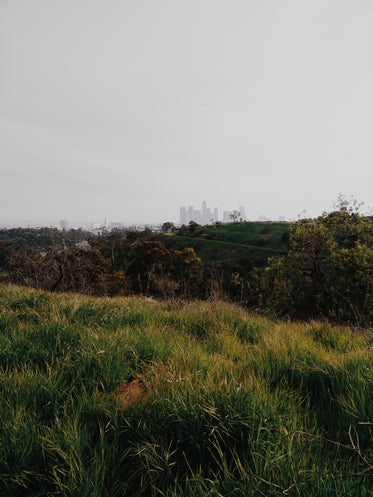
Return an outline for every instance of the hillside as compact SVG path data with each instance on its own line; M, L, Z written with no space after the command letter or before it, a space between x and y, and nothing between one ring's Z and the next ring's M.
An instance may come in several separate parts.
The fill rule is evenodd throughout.
M284 243L288 238L283 239L284 233L289 233L289 223L281 222L243 222L241 223L232 223L209 225L197 227L191 230L180 230L175 234L182 234L192 236L202 237L205 239L223 241L236 244L270 248L280 250L284 249Z
M267 266L268 258L287 253L288 249L289 233L290 228L289 223L255 222L245 222L243 223L234 223L202 226L179 230L164 236L163 241L167 247L180 250L189 247L193 248L197 256L201 258L206 273L216 280L220 280L224 293L233 297L231 280L233 275L246 282L254 269L261 271Z
M210 259L213 258L212 254L219 254L219 249L223 249L249 254L249 260L253 261L262 261L265 257L276 255L287 251L288 247L289 233L289 223L261 222L244 222L242 223L234 223L200 226L194 226L178 230L166 237L166 243L180 244L182 246L192 246L198 252L206 254L211 253Z
M268 320L229 304L216 302L164 302L142 298L95 298L70 294L57 295L15 287L0 286L0 370L1 396L0 495L5 496L190 496L343 496L372 496L373 456L371 426L373 419L373 361L370 351L372 335L315 321L305 324Z

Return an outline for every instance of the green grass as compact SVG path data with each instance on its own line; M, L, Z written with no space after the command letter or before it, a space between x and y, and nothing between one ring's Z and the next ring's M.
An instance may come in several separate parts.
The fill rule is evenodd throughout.
M216 225L209 225L202 228L202 234L211 239L221 240L230 242L254 246L270 246L276 248L283 248L283 243L281 239L282 235L289 232L289 223L268 222L264 223L260 222L246 222L244 223L231 223Z
M235 244L256 247L268 247L280 250L286 249L286 243L284 239L289 232L289 223L271 222L246 222L242 223L232 223L200 226L193 231L180 232L176 231L172 236L200 237L206 240L212 240L226 242L231 244Z
M179 250L186 248L193 248L197 256L201 258L207 280L210 276L213 280L221 280L224 291L232 298L236 296L232 294L231 279L233 274L239 275L245 281L250 278L251 271L255 268L261 271L267 266L269 257L273 257L285 254L288 250L287 236L290 228L288 223L270 223L247 222L200 226L193 232L176 232L164 235L162 240L168 248Z
M346 328L336 328L325 322L295 323L270 320L225 303L213 302L165 303L139 298L96 299L74 295L56 295L15 287L0 286L0 496L7 496L252 496L372 496L373 458L372 432L373 414L373 361L370 350L373 334ZM149 390L149 397L141 403L123 405L115 394L122 385L134 378L141 378Z

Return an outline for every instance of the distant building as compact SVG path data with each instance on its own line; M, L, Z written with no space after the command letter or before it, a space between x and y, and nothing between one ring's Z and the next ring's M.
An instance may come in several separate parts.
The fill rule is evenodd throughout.
M203 201L201 210L197 209L190 205L187 209L185 206L181 206L179 211L180 219L180 225L187 224L191 221L195 221L199 224L210 224L213 222L218 220L218 209L216 206L213 210L207 206L206 201Z
M180 225L184 225L187 224L187 212L185 207L180 207Z
M240 217L242 220L246 220L246 214L245 207L242 205L239 206Z
M63 231L64 230L68 228L68 221L66 220L60 220L60 227Z
M216 206L214 209L214 214L213 218L214 216L214 221L217 222L218 220L218 209Z
M194 221L199 224L205 224L203 220L203 215L201 210L194 210L193 215L193 221Z
M231 211L223 211L223 222L226 223L230 222L231 221L230 214L231 216Z
M193 220L194 216L194 210L193 206L189 206L188 208L187 215L187 223L188 223Z
M210 224L212 219L212 213L211 208L207 208L205 213L204 224Z

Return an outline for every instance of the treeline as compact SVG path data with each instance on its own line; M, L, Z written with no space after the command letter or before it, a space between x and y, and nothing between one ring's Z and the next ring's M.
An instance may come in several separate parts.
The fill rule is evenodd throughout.
M44 227L40 228L22 228L0 229L0 241L5 242L24 242L27 246L41 249L61 247L72 247L82 241L91 241L97 238L95 234L80 228L76 229L62 230L52 227Z

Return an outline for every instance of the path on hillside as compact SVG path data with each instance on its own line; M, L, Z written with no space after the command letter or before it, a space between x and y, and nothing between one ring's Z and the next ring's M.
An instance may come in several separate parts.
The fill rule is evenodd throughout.
M178 235L174 235L170 234L172 238L177 239L187 240L190 242L194 242L196 243L200 241L204 242L215 243L221 245L227 245L245 248L255 249L261 251L268 250L275 251L279 253L283 253L283 250L272 246L273 245L265 246L251 245L247 244L239 243L232 241L214 240L216 239L198 237L194 238L189 236Z

